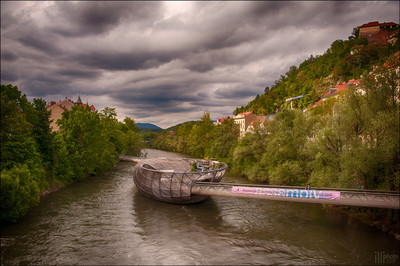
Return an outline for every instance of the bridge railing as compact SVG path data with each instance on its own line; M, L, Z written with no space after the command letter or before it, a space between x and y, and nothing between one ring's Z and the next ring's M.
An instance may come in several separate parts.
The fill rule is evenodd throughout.
M249 198L254 198L272 200L312 203L355 206L400 209L400 193L395 191L387 191L365 190L330 188L312 188L306 191L304 187L290 186L271 186L250 184L218 183L212 183L196 182L192 187L191 194L225 196Z

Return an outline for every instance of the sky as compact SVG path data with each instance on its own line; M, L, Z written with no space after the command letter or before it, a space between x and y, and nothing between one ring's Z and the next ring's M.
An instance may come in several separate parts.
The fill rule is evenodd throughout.
M297 66L312 55L322 55L336 39L347 40L352 33L353 28L372 21L399 23L399 1L259 1L205 2L173 1L122 1L118 2L96 1L57 2L47 1L1 1L1 84L11 84L17 86L29 99L42 98L47 102L69 98L76 101L79 95L83 101L93 105L99 110L109 107L115 108L120 121L129 116L138 123L152 123L165 128L187 121L199 120L205 112L209 112L212 119L232 115L235 108L246 104L264 91L265 86L271 87L293 65Z

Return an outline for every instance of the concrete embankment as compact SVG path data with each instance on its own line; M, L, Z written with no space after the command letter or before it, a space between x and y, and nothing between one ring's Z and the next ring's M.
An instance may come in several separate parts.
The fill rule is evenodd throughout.
M119 161L130 162L136 162L136 163L140 161L141 159L142 158L126 155L120 155L119 157Z

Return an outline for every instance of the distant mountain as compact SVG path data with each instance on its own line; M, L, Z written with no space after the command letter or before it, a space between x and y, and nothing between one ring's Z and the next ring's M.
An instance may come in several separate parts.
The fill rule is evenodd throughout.
M178 124L174 126L172 126L166 129L163 130L166 131L173 131L177 129L179 127L185 124L189 124L192 123L192 124L196 122L197 121L188 121L186 122L185 122Z
M142 131L151 132L162 132L160 131L164 130L156 125L149 123L136 123L136 126L141 128Z

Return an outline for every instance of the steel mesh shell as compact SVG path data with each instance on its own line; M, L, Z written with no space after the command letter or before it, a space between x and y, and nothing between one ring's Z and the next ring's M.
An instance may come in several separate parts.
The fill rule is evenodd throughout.
M220 182L220 181L225 173L227 166L225 163L214 162L218 164L218 168L212 170L196 172L191 171L193 162L198 163L204 162L204 160L180 158L153 158L149 159L145 159L136 164L133 170L133 179L140 192L150 198L161 201L172 203L185 204L199 202L208 198L210 196L204 195L199 195L191 194L192 185L196 182Z

